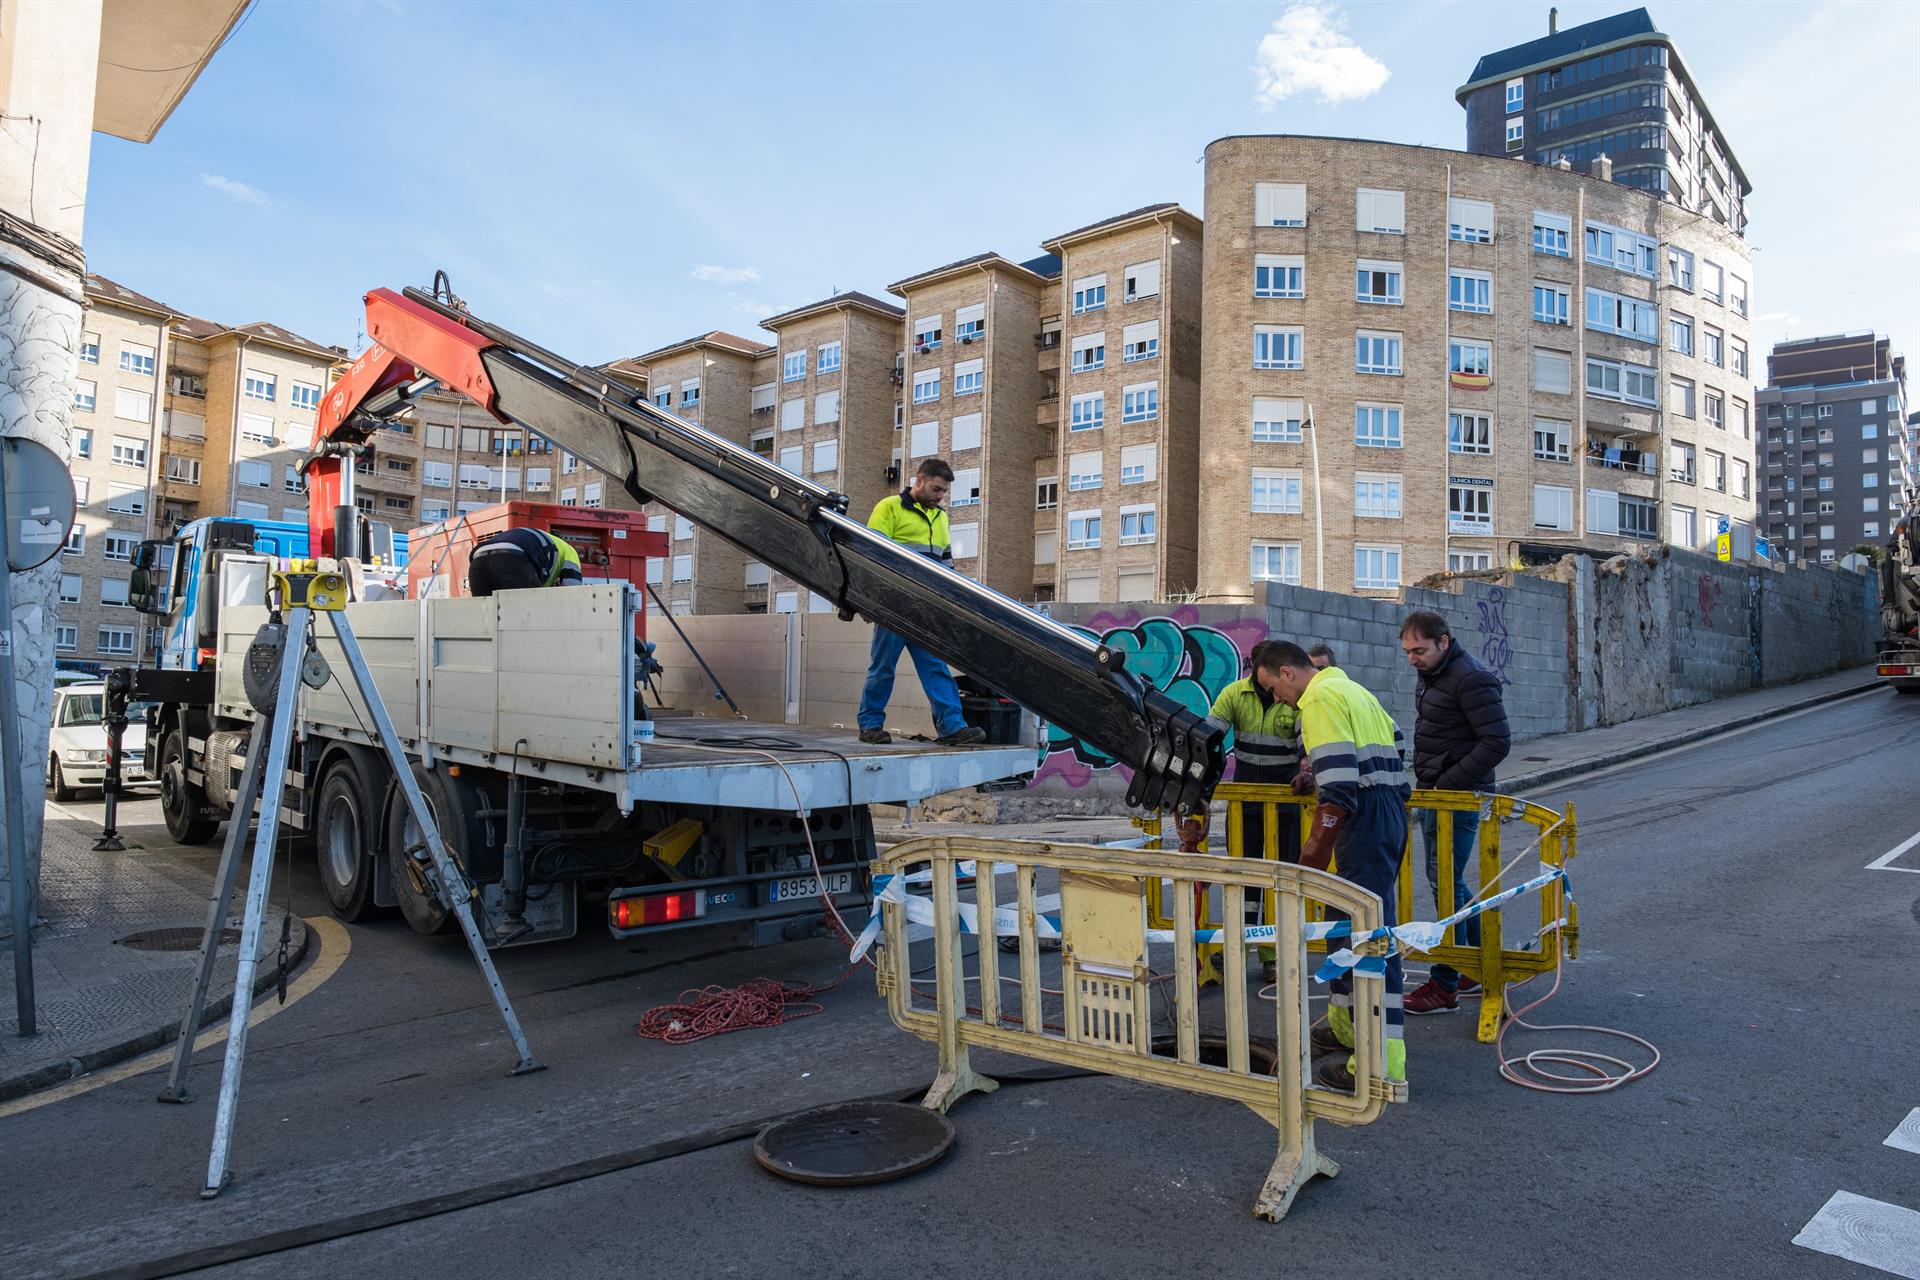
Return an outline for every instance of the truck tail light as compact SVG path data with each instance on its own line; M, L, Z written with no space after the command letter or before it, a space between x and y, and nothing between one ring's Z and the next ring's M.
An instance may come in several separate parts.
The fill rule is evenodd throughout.
M1920 676L1920 664L1880 664L1877 668L1877 674L1882 677L1911 677Z
M686 921L704 917L706 909L705 893L701 890L667 890L659 892L610 899L608 904L609 922L613 929L622 930Z

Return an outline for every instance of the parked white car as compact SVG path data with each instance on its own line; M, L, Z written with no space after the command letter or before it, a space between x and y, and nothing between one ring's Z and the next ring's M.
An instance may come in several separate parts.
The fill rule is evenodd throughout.
M82 789L99 789L104 783L107 737L104 721L105 685L97 682L56 688L46 781L57 800L70 800ZM125 785L150 784L143 765L146 732L144 703L129 706L129 721L122 738L122 778Z

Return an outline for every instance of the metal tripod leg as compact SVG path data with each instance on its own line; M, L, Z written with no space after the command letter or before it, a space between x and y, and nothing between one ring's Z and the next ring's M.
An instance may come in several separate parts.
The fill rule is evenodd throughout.
M295 715L295 707L310 611L298 606L287 611L286 633L267 743L267 762L254 843L227 1042L206 1181L201 1192L202 1199L217 1196L229 1178L227 1167L243 1064L263 917L270 883ZM234 821L245 823L246 812L236 810Z
M520 1075L545 1069L535 1059L475 922L471 904L474 894L472 886L452 860L415 781L409 759L403 751L344 612L327 612L357 687L368 708L395 777L413 819L421 831L438 880L437 888L457 918L519 1057L510 1074ZM412 857L410 850L393 850L392 857Z
M271 732L271 722L263 716L254 722L240 788L236 796L208 910L207 925L200 953L197 978L180 1031L180 1037L168 1082L156 1100L165 1103L184 1103L191 1100L185 1083L215 966L218 944L237 881L242 851L247 841L268 753L265 744Z

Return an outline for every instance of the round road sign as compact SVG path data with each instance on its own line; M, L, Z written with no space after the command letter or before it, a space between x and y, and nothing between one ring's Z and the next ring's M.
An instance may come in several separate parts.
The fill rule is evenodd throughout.
M4 476L6 526L4 531L7 565L15 573L37 568L60 553L70 533L76 514L73 481L67 466L47 447L29 439L0 438L0 476Z

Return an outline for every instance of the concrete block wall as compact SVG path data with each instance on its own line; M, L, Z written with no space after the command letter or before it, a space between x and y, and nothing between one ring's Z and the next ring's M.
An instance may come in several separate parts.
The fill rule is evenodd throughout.
M1756 682L1752 670L1752 630L1749 617L1747 581L1753 570L1674 548L1665 569L1673 625L1668 706L1690 705L1752 688Z
M1873 660L1878 644L1878 580L1876 574L1856 574L1820 566L1795 566L1783 572L1760 575L1763 588L1752 610L1759 623L1761 680L1765 684L1783 683Z

